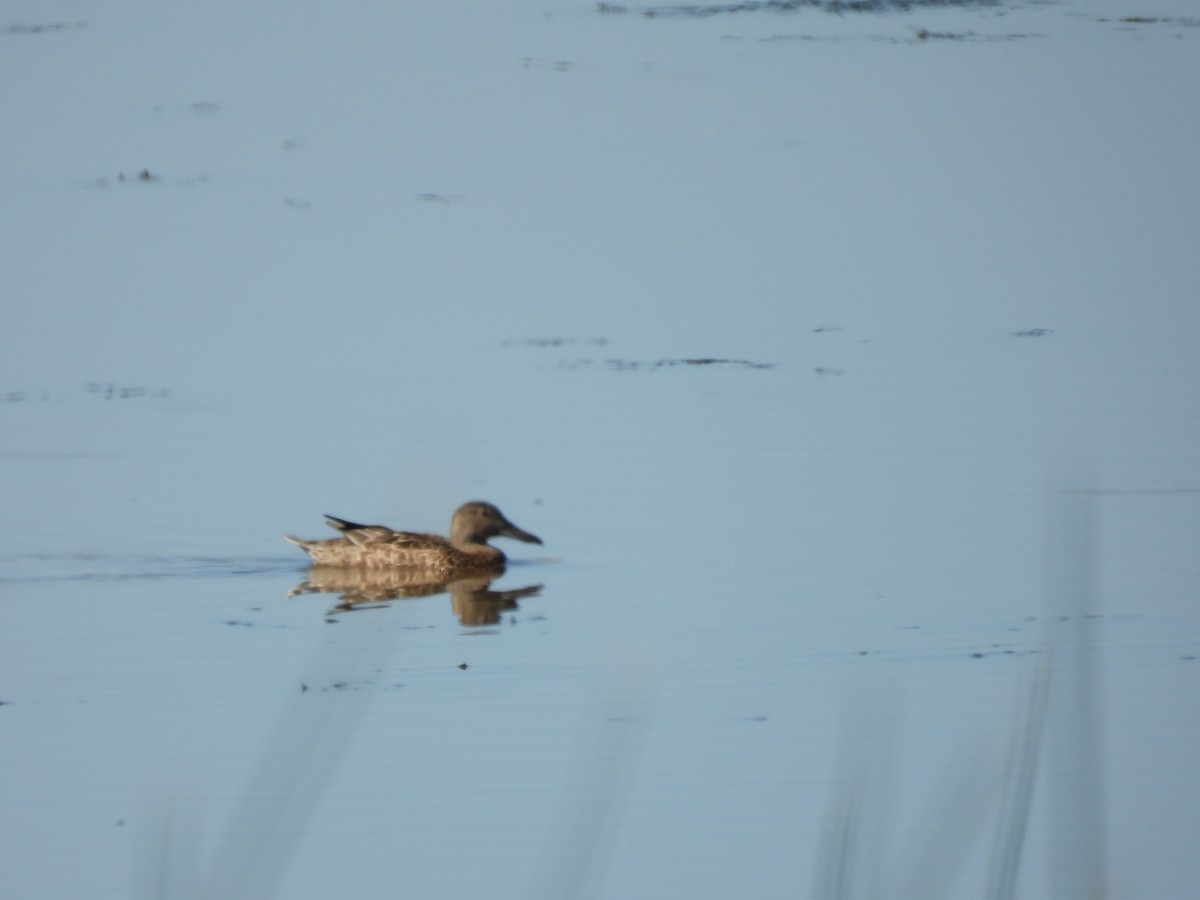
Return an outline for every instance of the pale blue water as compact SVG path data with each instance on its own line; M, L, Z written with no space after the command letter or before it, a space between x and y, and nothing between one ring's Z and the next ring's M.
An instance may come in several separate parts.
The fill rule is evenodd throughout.
M1016 896L1088 895L1086 868L1100 858L1112 896L1187 897L1196 880L1195 715L1200 685L1195 536L1200 528L1195 128L1196 28L1186 7L1143 24L1122 4L979 7L883 16L764 13L666 21L563 4L377 9L101 6L7 8L5 22L74 26L0 34L4 82L0 177L6 326L0 334L0 756L0 886L9 896L324 897L979 896L1003 881L1004 834L1032 783ZM513 563L495 589L541 588L487 626L464 626L446 594L331 615L335 594L286 595L305 578L304 557L278 535L323 536L322 514L443 532L456 504L488 498L546 545L506 544ZM1087 562L1062 546L1093 528L1089 618L1064 599ZM1056 644L1045 731L1038 731L1039 668ZM1019 748L1040 747L1032 776Z

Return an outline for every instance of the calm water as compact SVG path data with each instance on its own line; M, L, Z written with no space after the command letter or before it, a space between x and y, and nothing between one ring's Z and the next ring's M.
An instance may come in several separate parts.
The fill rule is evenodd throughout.
M315 3L275 16L233 5L185 15L127 2L113 8L10 9L0 59L7 84L1 177L8 328L0 338L0 724L3 765L0 882L7 896L120 897L762 897L1187 896L1197 880L1196 766L1200 464L1194 91L1199 31L1186 12L1138 23L1125 6L970 7L878 16L767 13L655 19L571 5L337 12ZM443 594L337 610L338 593L288 593L307 579L303 556L278 535L323 536L322 513L444 533L456 504L488 498L546 546L507 543L506 604L481 611Z

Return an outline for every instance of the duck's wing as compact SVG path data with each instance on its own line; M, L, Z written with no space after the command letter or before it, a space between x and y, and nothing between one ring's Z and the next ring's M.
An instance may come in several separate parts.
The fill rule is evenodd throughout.
M389 540L393 535L400 534L384 526L376 525L366 525L352 522L327 514L326 519L329 526L342 534L356 545L360 546Z
M332 515L326 514L325 516L327 524L332 528L343 533L353 530L368 529L382 529L384 526L370 526L352 522Z
M411 550L440 549L451 547L450 541L435 534L398 531L379 525L365 525L326 515L329 525L358 547L377 547L384 545Z
M435 534L408 532L402 532L387 530L387 534L380 536L377 540L388 545L410 551L453 549L451 543L445 538Z

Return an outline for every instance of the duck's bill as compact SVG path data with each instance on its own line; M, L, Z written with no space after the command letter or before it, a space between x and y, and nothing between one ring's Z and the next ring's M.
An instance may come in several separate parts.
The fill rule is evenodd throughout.
M523 542L537 544L543 544L542 540L535 535L521 529L508 522L505 527L499 533L500 535L512 538Z

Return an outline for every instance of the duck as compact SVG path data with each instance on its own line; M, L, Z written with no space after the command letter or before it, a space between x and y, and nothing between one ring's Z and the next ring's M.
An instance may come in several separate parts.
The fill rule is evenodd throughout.
M506 556L501 550L487 543L492 537L504 537L539 545L543 543L539 537L516 526L494 504L484 501L471 501L460 506L452 516L449 539L435 534L392 530L385 526L360 524L326 514L327 524L343 536L337 538L308 540L285 534L283 538L305 550L314 566L333 567L356 567L369 570L416 569L445 580L477 573L500 572L505 568Z

